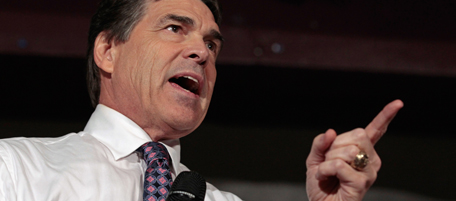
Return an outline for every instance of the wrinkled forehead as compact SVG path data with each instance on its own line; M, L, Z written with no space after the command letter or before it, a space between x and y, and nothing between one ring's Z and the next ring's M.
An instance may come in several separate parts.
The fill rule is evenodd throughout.
M188 16L194 18L202 23L209 24L215 24L218 31L218 26L215 20L214 15L208 6L201 0L150 0L149 3L146 14L157 14L154 16L164 15L169 13L180 14L178 15Z

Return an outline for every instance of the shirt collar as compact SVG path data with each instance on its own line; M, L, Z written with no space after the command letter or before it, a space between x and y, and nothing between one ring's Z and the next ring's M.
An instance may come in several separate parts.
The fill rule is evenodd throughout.
M118 160L129 155L142 145L147 142L151 141L151 139L147 133L134 122L130 119L122 114L102 104L98 104L83 131L90 134L107 147L111 152L116 160ZM160 143L164 144L170 155L174 168L178 168L180 163L180 143L178 138L173 140L160 141Z

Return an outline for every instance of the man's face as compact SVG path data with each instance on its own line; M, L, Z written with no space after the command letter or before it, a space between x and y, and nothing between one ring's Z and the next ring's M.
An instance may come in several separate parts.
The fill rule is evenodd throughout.
M128 41L121 44L115 44L116 48L113 48L113 61L114 66L112 74L112 98L116 105L116 109L137 123L151 135L158 135L157 139L164 139L182 137L197 128L204 118L207 112L213 91L216 78L215 60L222 44L218 27L209 8L199 0L161 0L159 1L149 1L146 13L133 30Z

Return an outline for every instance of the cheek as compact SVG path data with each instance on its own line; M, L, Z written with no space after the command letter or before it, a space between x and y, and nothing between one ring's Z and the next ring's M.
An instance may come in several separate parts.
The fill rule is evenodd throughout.
M143 43L142 45L138 45L137 51L132 51L130 56L135 59L131 61L131 64L127 64L133 69L130 75L132 79L137 87L142 93L146 93L144 98L150 96L151 90L153 90L153 84L161 81L160 77L162 74L162 70L160 66L160 59L159 52L155 50L160 47L154 43Z
M134 83L131 81L135 80L133 76L138 69L136 68L138 60L134 57L136 50L132 49L127 46L124 47L119 53L118 57L117 57L114 69L112 76L113 76L114 84L115 84L119 85L121 89L122 88L131 87ZM125 90L127 89L122 89Z

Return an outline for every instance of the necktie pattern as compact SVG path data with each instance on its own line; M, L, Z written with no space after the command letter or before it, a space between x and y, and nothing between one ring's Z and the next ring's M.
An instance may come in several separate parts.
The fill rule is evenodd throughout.
M144 188L143 201L165 201L166 197L168 193L171 188L172 182L172 178L170 172L170 159L169 154L165 146L159 143L155 142L148 142L136 150L143 153L143 157L145 161L148 166L145 173Z

